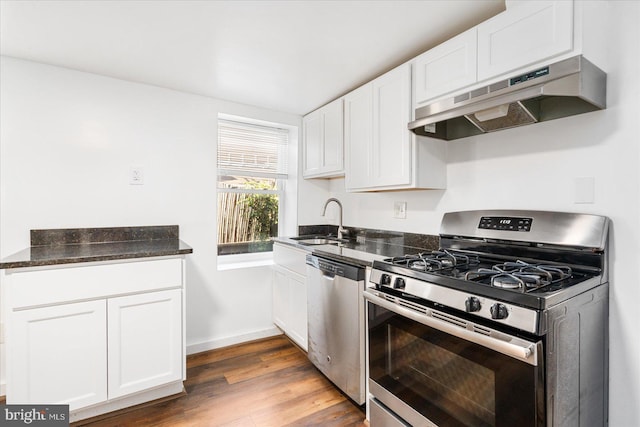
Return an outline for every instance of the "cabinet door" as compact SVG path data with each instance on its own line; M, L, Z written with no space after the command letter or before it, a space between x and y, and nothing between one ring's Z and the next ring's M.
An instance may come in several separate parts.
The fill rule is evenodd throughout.
M345 121L344 132L346 151L347 164L345 172L345 185L347 190L371 187L373 174L372 169L372 134L373 130L372 91L372 84L369 83L347 94L344 99Z
M309 114L303 118L304 137L303 146L303 174L304 178L321 177L331 177L338 176L344 173L343 115L343 108L342 99L338 99L323 107Z
M478 25L478 80L488 79L505 73L570 51L573 47L573 1L535 1L527 2L516 2L504 12Z
M308 330L307 307L307 290L306 277L274 264L273 271L273 321L280 329L303 349L307 351L307 334Z
M292 272L289 276L290 316L290 324L288 330L288 334L302 349L307 350L308 333L307 286L305 277Z
M289 282L285 271L281 268L277 266L273 266L273 323L286 333L289 325Z
M327 175L333 175L344 172L344 152L343 113L343 100L339 99L329 104L322 109L322 113L324 118L323 123L323 140L324 144L323 157L323 168Z
M182 343L182 312L181 289L168 290L108 299L108 358L109 380L109 398L111 399L181 379L183 358Z
M316 175L322 172L323 153L322 129L323 125L323 118L319 109L309 114L303 118L303 131L304 135L303 146L303 176L307 177Z
M412 156L412 134L407 127L411 114L410 88L411 84L411 68L408 63L387 73L373 81L373 121L374 125L373 136L373 185L377 187L402 186L409 186L412 182Z
M7 404L69 404L71 411L107 400L107 341L106 304L104 300L100 300L18 311L10 314L8 358Z
M416 106L419 106L427 101L472 84L477 81L476 67L477 57L477 28L473 28L439 45L416 58L414 65L415 76L414 85L414 94Z

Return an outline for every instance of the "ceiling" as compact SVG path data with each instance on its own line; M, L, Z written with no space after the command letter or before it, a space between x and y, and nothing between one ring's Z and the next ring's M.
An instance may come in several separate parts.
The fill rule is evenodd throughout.
M342 1L161 1L99 1L89 0L67 1L17 1L1 0L0 5L0 54L41 62L97 74L303 115L453 36L504 10L504 0Z

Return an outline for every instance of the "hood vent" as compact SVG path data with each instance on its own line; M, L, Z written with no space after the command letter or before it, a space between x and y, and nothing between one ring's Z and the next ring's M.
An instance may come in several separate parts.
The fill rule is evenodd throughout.
M419 135L447 140L451 140L569 116L604 109L606 105L606 73L581 56L576 56L494 84L480 88L451 98L440 100L415 110L416 120L407 125L413 132Z

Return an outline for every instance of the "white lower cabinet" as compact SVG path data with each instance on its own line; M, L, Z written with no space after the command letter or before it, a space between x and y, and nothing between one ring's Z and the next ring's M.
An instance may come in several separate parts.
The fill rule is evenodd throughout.
M308 341L307 294L306 277L278 266L274 266L273 273L273 321L284 333L306 351L308 347Z
M290 338L303 349L307 352L308 344L307 286L305 274L300 274L306 271L306 256L308 252L275 242L274 247L273 286L273 322Z
M284 331L289 326L290 311L289 307L290 303L289 287L290 287L286 271L282 268L274 265L273 272L273 320L274 324Z
M178 393L183 390L185 367L183 293L184 258L169 258L136 262L112 263L45 269L37 268L5 273L4 284L8 301L4 302L7 315L7 364L6 403L11 404L70 404L71 422ZM48 288L51 295L42 295L42 289ZM106 276L113 280L99 286Z
M108 310L108 398L115 398L181 379L182 375L182 338L182 325L181 316L182 306L180 290L170 290L115 298L107 300Z
M60 404L69 404L71 410L95 404L107 399L107 329L106 300L99 300L26 310L14 313L11 324L9 361L10 367L7 384L7 403Z
M290 324L288 328L290 337L306 351L308 347L308 323L307 300L307 292L306 277L294 273L288 276L289 284L290 306Z

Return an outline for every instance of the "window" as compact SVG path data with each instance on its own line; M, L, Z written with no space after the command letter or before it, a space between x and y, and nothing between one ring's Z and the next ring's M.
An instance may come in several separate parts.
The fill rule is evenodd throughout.
M283 187L287 176L287 166L289 130L280 128L218 118L218 146L217 155L218 185L218 255L236 254L271 251L273 245L270 238L278 235L278 225L282 216Z

